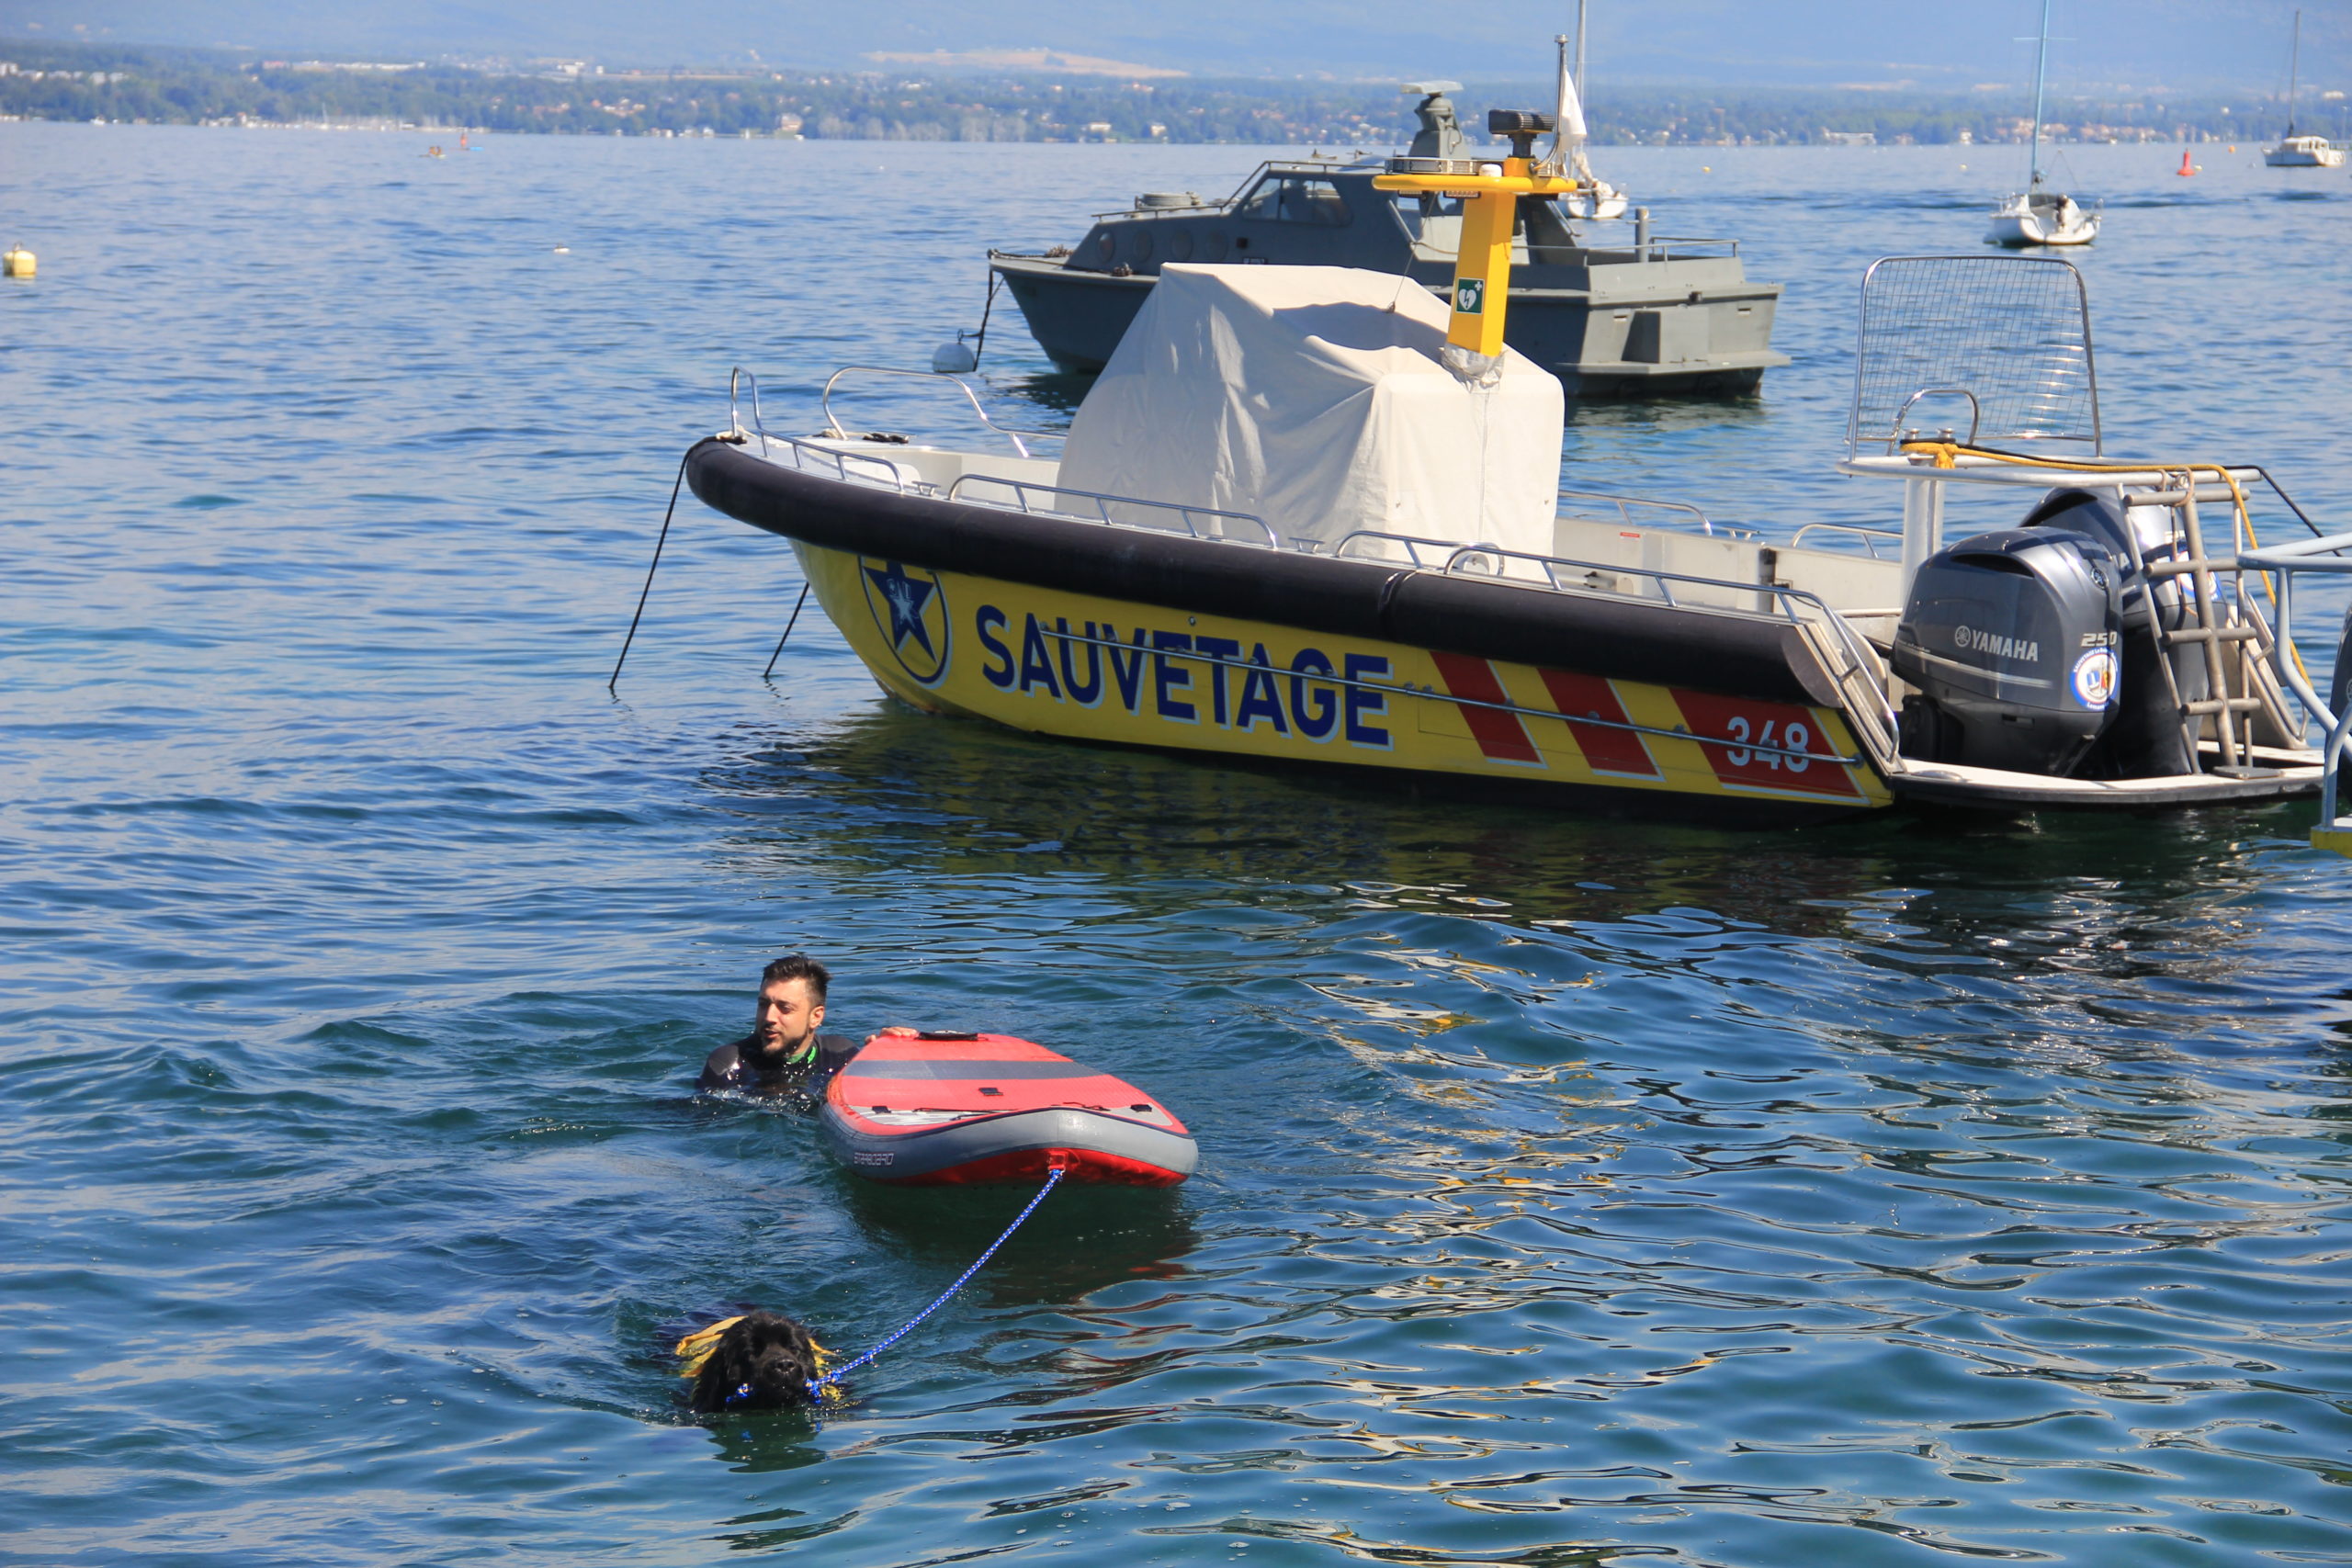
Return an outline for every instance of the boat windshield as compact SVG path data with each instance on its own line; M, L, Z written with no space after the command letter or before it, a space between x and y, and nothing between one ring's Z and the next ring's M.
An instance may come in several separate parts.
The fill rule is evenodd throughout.
M1398 195L1392 198L1397 219L1413 241L1447 254L1459 248L1462 222L1462 203L1458 198L1430 195ZM1538 244L1573 244L1572 233L1556 200L1542 203L1557 225L1557 236L1547 236L1548 225L1538 220ZM1526 236L1524 208L1521 223L1515 230L1515 237Z
M1268 175L1238 203L1234 215L1240 219L1302 222L1329 226L1341 226L1349 223L1348 207L1335 182L1295 175Z
M1460 199L1451 197L1403 194L1392 197L1397 215L1408 233L1418 240L1423 238L1431 220L1439 220L1439 225L1446 228L1449 239L1457 235L1463 208Z
M1462 220L1462 204L1458 198L1433 195L1399 195L1393 197L1395 212L1411 240L1448 254L1459 248Z

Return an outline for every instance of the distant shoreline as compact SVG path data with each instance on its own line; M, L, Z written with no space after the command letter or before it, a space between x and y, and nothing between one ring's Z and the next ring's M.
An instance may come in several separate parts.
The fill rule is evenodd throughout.
M534 73L416 62L256 61L223 52L0 40L0 119L328 129L913 141L1166 143L1391 148L1410 140L1412 99L1393 84L1124 78L1088 72L913 75L910 62L887 73L640 72L567 61ZM1600 145L2016 144L2029 134L2022 92L1921 93L1908 91L1628 87L1594 93L1593 140ZM2071 101L2053 107L2047 135L2056 142L2256 142L2280 133L2284 115L2240 97L2237 103ZM1454 95L1466 123L1480 124L1486 108L1544 102L1549 89L1537 83L1470 85ZM2343 134L2344 105L2317 104L2306 128Z

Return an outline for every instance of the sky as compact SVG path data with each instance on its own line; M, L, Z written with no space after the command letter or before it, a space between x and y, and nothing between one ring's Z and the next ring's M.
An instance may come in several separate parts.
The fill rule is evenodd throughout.
M582 57L621 65L763 63L784 69L873 67L873 53L1049 49L1198 74L1368 78L1448 75L1478 82L1547 76L1552 34L1572 28L1576 1L1434 5L1429 0L873 0L847 6L797 0L0 0L0 38L252 48L255 51L428 60L447 56ZM1806 86L1860 84L1962 90L2029 78L2041 0L1591 0L1590 53L1594 70L1627 81ZM2063 90L2160 87L2182 95L2283 90L2293 0L2054 0L2052 83ZM2302 0L2305 81L2337 86L2352 84L2352 0Z

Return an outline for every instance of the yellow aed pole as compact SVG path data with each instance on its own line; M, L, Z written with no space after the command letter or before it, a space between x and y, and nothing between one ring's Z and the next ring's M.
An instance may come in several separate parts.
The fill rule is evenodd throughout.
M1460 199L1464 210L1451 304L1448 344L1475 358L1470 368L1484 372L1502 353L1518 198L1521 196L1555 197L1577 190L1577 180L1533 159L1533 140L1555 130L1555 117L1524 111L1496 110L1488 115L1488 131L1512 139L1512 153L1500 160L1395 158L1374 183L1377 189L1403 194L1435 195Z

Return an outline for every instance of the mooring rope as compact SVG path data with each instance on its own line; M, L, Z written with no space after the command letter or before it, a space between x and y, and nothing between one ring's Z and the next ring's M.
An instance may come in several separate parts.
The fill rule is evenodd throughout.
M857 1368L871 1362L922 1323L969 1281L1038 1207L1067 1172L1057 1166L1049 1171L1044 1185L1009 1225L951 1285L921 1312L868 1351L808 1382L811 1394L821 1404L827 1386Z
M792 614L763 672L763 681L772 678L775 667L787 640L793 630L810 591L810 583L805 581Z
M673 491L637 607L612 674L608 681L608 692L616 694L616 683L639 627L672 524L691 450L682 457Z

